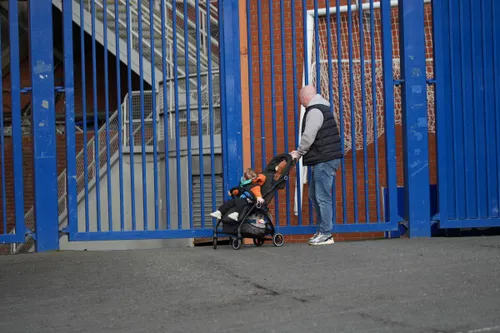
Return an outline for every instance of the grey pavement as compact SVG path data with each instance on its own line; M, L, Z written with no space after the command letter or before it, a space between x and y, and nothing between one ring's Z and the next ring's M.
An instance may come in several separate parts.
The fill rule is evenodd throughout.
M61 252L0 257L0 333L32 332L36 333L165 332L418 332L474 333L485 332L500 332L500 237L475 237L471 238L438 238L423 240L403 239L339 243L325 247L313 247L303 244L285 244L283 248L246 246L236 252L229 246L221 246L215 251L210 247L151 250L97 252Z

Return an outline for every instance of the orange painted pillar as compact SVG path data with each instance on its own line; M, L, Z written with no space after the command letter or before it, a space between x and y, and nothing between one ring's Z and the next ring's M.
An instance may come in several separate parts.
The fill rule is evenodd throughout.
M249 92L248 69L248 52L247 29L247 15L246 0L239 0L239 16L240 38L240 52L241 74L242 109L242 132L243 154L243 162L244 168L251 167L251 147L250 142L251 138L250 127Z
M241 75L242 110L242 135L243 157L243 162L244 168L251 167L251 147L250 142L251 138L250 127L249 90L248 71L248 52L247 29L247 15L246 0L239 0L239 16L240 38L240 53ZM251 239L244 239L244 244L251 244L253 243Z

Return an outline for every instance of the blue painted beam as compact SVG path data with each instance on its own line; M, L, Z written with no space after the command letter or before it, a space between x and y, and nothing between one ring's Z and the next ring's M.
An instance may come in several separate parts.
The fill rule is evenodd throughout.
M221 50L222 76L221 74L222 86L222 103L221 112L223 131L222 136L223 147L224 193L229 188L238 184L243 171L242 146L242 108L240 49L239 36L239 12L238 1L230 0L224 0L219 3L219 24L222 32L220 37L223 41Z
M41 252L59 249L58 216L58 194L55 134L54 77L52 23L52 0L29 0L30 36L30 59L32 90L32 97L33 151L34 192L36 227L36 251Z
M403 79L402 87L404 159L405 185L406 193L405 197L406 203L405 219L409 222L409 237L431 237L429 181L428 134L427 109L427 90L425 57L424 4L421 0L407 0L399 2L401 71Z

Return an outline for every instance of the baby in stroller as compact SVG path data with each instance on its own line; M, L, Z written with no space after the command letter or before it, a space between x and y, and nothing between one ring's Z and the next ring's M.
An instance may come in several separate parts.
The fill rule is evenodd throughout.
M243 238L252 238L255 246L262 246L265 240L272 240L275 246L282 246L284 243L284 237L281 233L276 232L268 206L277 191L284 188L290 171L295 164L296 160L289 154L282 154L274 157L261 173L256 173L253 169L247 168L238 186L232 189L227 193L233 198L220 206L218 210L210 214L219 221L214 225L213 244L215 250L217 246L218 237L222 235L229 236L230 242L234 249L239 249L242 243ZM222 230L219 230L219 225L222 225ZM271 239L266 237L271 235Z
M236 198L227 201L220 206L217 211L210 214L213 217L219 220L233 208L236 208L227 217L237 222L240 216L244 216L249 206L252 202L250 193L248 191L252 192L259 204L263 204L265 201L262 196L261 187L266 183L266 176L263 174L258 174L251 168L247 168L240 180L239 188L235 188L227 194Z

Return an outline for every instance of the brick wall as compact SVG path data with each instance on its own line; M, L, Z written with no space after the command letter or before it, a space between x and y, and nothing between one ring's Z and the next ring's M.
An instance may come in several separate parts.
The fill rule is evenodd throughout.
M271 54L270 13L269 2L261 2L262 36L262 63L259 58L258 21L258 10L257 1L253 0L250 6L251 21L250 26L252 33L250 50L252 79L250 89L253 106L251 113L255 124L254 135L256 167L260 169L262 152L266 153L266 163L274 155L273 140L277 142L277 153L294 150L295 146L295 114L300 106L293 93L293 55L295 51L297 69L297 89L301 88L304 53L303 16L302 1L285 2L284 21L284 50L281 44L280 1L276 0L272 3L274 53ZM366 222L366 211L365 204L368 200L369 221L374 222L377 217L377 201L375 161L375 144L378 148L379 188L386 186L385 133L364 149L356 150L356 160L353 171L353 153L351 149L345 156L345 169L337 172L336 191L336 199L337 223L354 223L355 201L357 205L358 222L362 223ZM350 100L350 89L349 68L343 65L343 92L344 112L350 113L352 107L359 115L362 104L361 91L364 86L366 97L365 110L373 110L371 83L371 65L367 65L365 86L358 78L353 81L353 101ZM360 53L360 30L357 12L353 12L352 38L353 44L352 58L359 61L353 65L354 72L359 75L361 71L359 65ZM397 178L398 186L404 185L402 127L397 125L396 132ZM342 59L349 60L349 39L347 21L347 14L341 14L341 35ZM429 138L430 179L432 184L436 182L436 172L435 137L431 132ZM399 58L398 14L396 8L392 9L393 58ZM377 111L380 127L383 120L383 87L381 73L377 72L376 78L377 94ZM431 7L426 4L426 26L427 58L432 59L431 16ZM337 235L337 239L353 239L381 237L382 233L349 234ZM279 199L279 220L285 224L287 207L285 200L285 191L281 191ZM326 33L326 19L319 21L321 41L322 55L327 54ZM333 68L334 110L339 113L338 86L337 69ZM400 90L395 88L395 116L397 124L401 123L401 97ZM371 52L369 27L365 26L364 55L365 59L370 59ZM309 224L309 205L307 201L307 184L304 188L303 224ZM375 26L375 38L379 40L375 55L378 60L382 59L380 26ZM297 219L293 212L294 188L290 188L291 207L291 225L297 225ZM338 59L336 35L332 36L332 59ZM272 125L273 121L272 117L273 101L276 109L276 137L273 136ZM364 169L366 157L368 193L365 195L365 184ZM303 241L307 236L290 236L288 241ZM296 23L292 26L291 5L295 5ZM295 29L297 49L293 50L292 41L292 29ZM345 138L350 139L350 125L345 125ZM332 15L332 34L336 33L336 20ZM432 60L427 65L428 76L432 77ZM342 196L342 177L345 179L346 197ZM356 179L357 199L354 199L353 179ZM288 124L289 136L285 137L283 124ZM272 69L274 69L274 102L272 91ZM343 211L345 201L347 221L343 222ZM308 0L308 9L314 9L314 1ZM399 77L399 67L393 68L395 78ZM292 172L290 184L295 185L295 173ZM361 117L356 122L356 128L362 128ZM283 68L286 75L286 86L283 87ZM430 102L429 111L432 115L435 107ZM285 52L286 63L282 64L282 52ZM265 132L261 132L261 121L264 122ZM320 1L319 8L325 8L324 2ZM335 0L331 0L329 6L335 6ZM383 207L379 206L383 222ZM263 78L259 77L262 64ZM342 1L340 5L346 5L348 1ZM261 91L263 95L263 106L261 102ZM375 14L380 19L380 12ZM260 138L265 137L265 142Z

